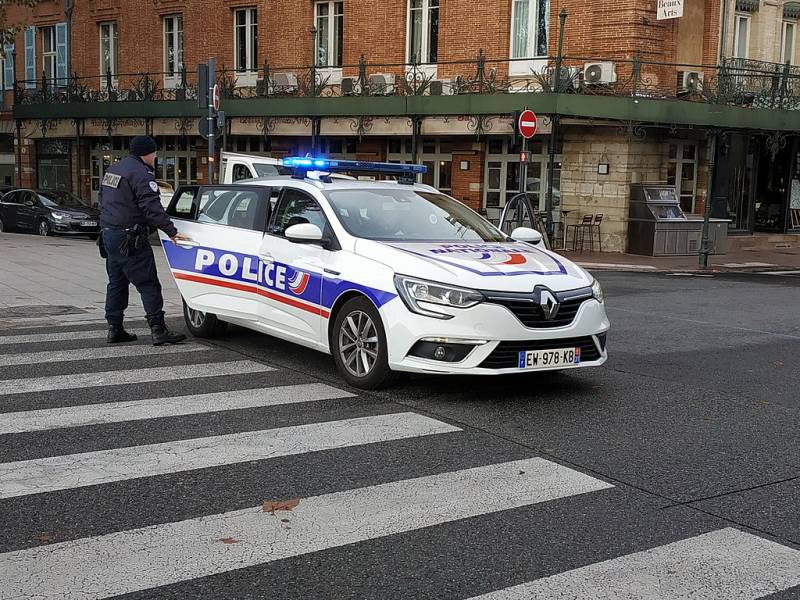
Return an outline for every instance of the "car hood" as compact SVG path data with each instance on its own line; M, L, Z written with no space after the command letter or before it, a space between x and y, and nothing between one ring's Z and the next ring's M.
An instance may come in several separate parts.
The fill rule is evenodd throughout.
M384 264L399 274L412 276L431 281L456 285L481 290L504 291L530 291L537 285L545 285L553 291L563 291L591 285L593 279L586 271L563 257L542 247L519 242L485 243L401 243L358 240L355 247L356 253Z

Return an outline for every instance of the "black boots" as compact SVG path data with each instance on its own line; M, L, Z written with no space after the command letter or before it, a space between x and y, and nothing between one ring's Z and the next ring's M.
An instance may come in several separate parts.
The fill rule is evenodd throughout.
M170 331L164 324L160 325L155 325L151 327L152 340L153 346L160 346L166 344L175 344L183 341L186 339L186 335L182 334L178 334Z
M126 331L122 325L108 325L107 343L111 344L132 342L137 340L137 336Z

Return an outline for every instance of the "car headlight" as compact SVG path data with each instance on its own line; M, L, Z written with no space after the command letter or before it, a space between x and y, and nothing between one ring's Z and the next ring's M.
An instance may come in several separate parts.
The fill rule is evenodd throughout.
M602 303L604 300L604 296L602 288L598 280L595 278L591 286L593 296L597 301Z
M400 275L395 275L395 285L406 306L414 313L441 319L451 319L452 315L431 310L420 305L420 303L438 305L461 309L469 308L478 304L484 300L483 294L474 290L439 284Z
M51 211L51 214L54 219L59 220L64 220L70 218L70 217L71 216L66 213L59 212L55 211Z

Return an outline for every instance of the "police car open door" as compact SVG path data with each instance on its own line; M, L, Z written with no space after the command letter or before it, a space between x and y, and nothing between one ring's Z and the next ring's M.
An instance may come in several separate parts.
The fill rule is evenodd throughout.
M167 210L181 234L188 237L189 241L172 242L161 232L162 242L169 265L183 299L190 308L234 319L263 322L265 313L263 290L264 265L260 257L263 252L264 232L269 211L270 187L249 185L217 185L213 186L184 186L178 189Z

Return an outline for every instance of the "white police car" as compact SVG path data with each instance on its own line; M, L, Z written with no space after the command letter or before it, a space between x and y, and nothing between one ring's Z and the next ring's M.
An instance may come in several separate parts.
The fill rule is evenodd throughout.
M181 186L167 208L181 232L192 240L175 245L161 234L167 259L183 298L187 326L196 337L220 335L230 322L332 354L342 376L355 387L376 388L389 384L396 372L487 375L595 366L606 362L606 333L609 327L600 286L586 271L543 247L540 234L532 229L516 229L510 238L460 202L428 186L412 183L425 166L298 158L284 160L284 165L295 168L295 176L277 176L235 185ZM337 171L383 173L399 177L400 181L363 181L334 179L323 173ZM324 172L312 178L307 172L313 168Z

